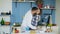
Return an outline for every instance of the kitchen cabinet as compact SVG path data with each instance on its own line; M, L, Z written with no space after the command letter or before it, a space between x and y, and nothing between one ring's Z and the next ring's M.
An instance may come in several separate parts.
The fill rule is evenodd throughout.
M11 30L10 32L10 26L7 26L3 25L5 26L0 26L0 34L6 34L6 33L10 34Z

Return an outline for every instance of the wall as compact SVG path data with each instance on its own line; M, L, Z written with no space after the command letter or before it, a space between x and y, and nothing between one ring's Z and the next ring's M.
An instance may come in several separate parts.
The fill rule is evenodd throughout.
M58 24L59 30L58 34L60 34L60 0L56 0L56 21L54 21Z
M12 0L0 0L0 15L1 15L1 12L7 12L12 11ZM2 17L3 17L5 21L10 21L10 16L1 16L0 17L0 22Z

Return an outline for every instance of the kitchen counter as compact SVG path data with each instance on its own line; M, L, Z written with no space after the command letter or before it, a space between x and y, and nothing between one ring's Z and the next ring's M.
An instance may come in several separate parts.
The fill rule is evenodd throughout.
M47 32L35 30L34 32L34 30L30 31L27 31L22 33L20 29L22 28L18 27L13 27L16 28L19 30L19 33L16 34L57 34L58 34L58 26L52 26L52 32L47 33L49 32ZM16 33L14 33L10 30L12 30L11 27L13 26L0 26L0 34L7 33L11 34L15 34ZM45 26L42 26L43 29L45 29Z
M27 31L22 33L21 32L16 34L58 34L58 26L52 26L52 29L53 31L52 32L44 32L44 31L40 31L40 32L36 30L36 31L34 31L32 30L32 31ZM45 29L43 25L43 29ZM11 33L11 34L14 34L14 33ZM20 28L18 28L19 30ZM32 32L33 31L33 32Z

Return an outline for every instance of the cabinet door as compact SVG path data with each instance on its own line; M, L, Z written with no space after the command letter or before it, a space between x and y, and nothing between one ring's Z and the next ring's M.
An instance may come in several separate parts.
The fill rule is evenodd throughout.
M3 34L8 33L8 34L12 31L10 31L10 26L0 26L0 34Z

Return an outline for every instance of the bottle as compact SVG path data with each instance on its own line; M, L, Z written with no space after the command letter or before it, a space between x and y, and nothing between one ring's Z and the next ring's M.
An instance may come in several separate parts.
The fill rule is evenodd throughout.
M4 21L5 22L3 18L2 17L1 24L2 25L4 25Z

